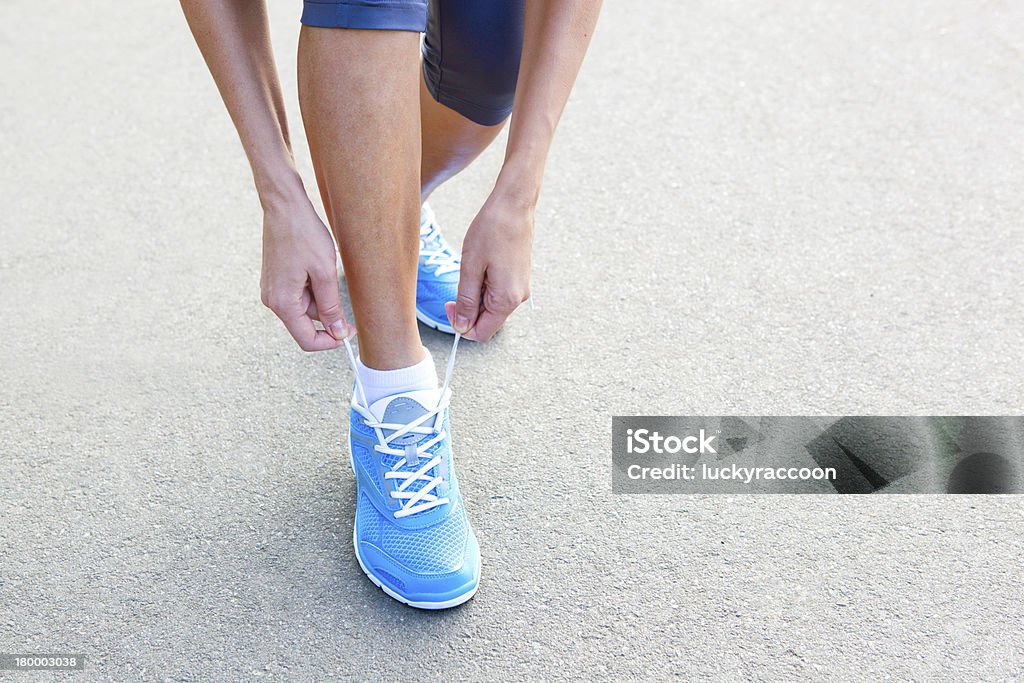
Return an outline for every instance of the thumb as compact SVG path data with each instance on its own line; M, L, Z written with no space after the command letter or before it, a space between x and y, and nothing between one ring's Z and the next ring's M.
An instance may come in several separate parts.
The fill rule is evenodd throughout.
M484 271L483 267L478 268L473 260L464 258L460 265L460 276L457 297L453 307L446 306L446 311L454 329L461 334L467 334L475 324L480 311Z
M352 336L356 332L345 319L339 296L337 275L336 270L332 273L324 273L310 274L311 289L320 321L331 336L338 340L342 340Z

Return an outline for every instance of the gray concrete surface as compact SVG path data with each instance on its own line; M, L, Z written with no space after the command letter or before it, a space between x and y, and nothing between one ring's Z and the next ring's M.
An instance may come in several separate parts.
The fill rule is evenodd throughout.
M609 2L552 155L538 219L534 313L519 313L496 342L460 353L453 406L458 468L484 554L484 584L472 604L447 613L419 613L390 601L360 574L349 545L354 483L341 464L342 417L350 375L342 353L303 355L258 300L260 218L243 154L175 3L34 3L0 3L0 325L0 651L82 651L91 659L78 680L409 680L611 678L1011 680L1024 678L1020 497L614 497L610 491L610 416L617 414L1002 414L1023 410L1024 319L1022 7L1013 2ZM456 241L486 194L502 154L496 149L436 196L434 207ZM273 29L292 106L298 1L274 0ZM70 680L70 675L0 674L4 680ZM425 342L444 359L446 338L426 332Z

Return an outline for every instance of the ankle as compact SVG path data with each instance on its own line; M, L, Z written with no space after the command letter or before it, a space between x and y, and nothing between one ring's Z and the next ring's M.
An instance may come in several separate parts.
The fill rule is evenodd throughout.
M359 360L369 368L378 371L392 371L407 368L421 363L428 354L426 348L421 346L415 351L396 353L376 354L360 349Z
M428 355L416 331L410 335L380 335L372 336L359 333L359 359L369 368L376 370L384 371L401 369L410 367L419 363Z

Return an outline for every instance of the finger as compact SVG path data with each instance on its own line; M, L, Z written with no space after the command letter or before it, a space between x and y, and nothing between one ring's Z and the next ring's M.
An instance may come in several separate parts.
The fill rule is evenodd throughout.
M483 342L489 341L505 322L508 316L507 314L501 314L484 310L479 316L474 326L466 338L474 341Z
M463 338L474 341L487 341L490 337L484 338L480 338L478 333L482 320L487 328L491 326L487 321L485 316L492 315L485 311L477 318L476 324ZM446 302L445 309L450 322L453 320L455 315L455 302ZM499 321L498 326L502 324Z
M460 275L457 296L454 309L454 318L449 314L450 321L454 329L465 335L473 328L480 313L482 302L481 296L483 288L484 270L483 266L478 266L475 258L467 258L465 254L460 265Z
M307 298L310 299L306 309L306 315L314 321L319 323L320 318L315 299L314 300L310 294ZM321 329L319 326L317 329Z
M278 314L280 318L291 335L303 350L309 352L335 349L342 343L326 331L316 329L311 318L305 314L283 315Z
M484 342L492 338L509 317L517 308L523 298L497 289L487 288L484 293L483 300L484 306L477 319L476 323L467 338L477 341Z
M317 317L331 336L338 340L343 340L353 335L354 331L345 319L339 296L337 272L334 268L310 274L310 287L312 291L313 298L310 305L315 306ZM307 317L314 317L309 315L307 310Z
M301 307L305 307L306 315L315 321L319 321L319 313L317 308L316 301L313 297L311 290L308 286L304 289L301 301Z
M448 319L453 328L455 327L454 321L455 319L455 313L456 303L452 301L444 303L445 312Z

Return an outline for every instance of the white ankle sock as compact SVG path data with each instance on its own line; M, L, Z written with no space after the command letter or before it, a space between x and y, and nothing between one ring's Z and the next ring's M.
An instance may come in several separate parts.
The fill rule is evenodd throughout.
M378 370L366 367L360 357L356 359L357 371L368 407L381 398L409 391L438 389L438 378L432 357L429 351L424 347L425 358L411 367L391 370Z

